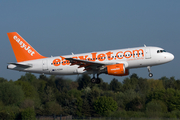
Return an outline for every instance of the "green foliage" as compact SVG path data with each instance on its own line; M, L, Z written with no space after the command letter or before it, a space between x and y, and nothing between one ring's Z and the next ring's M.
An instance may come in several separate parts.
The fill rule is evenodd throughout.
M131 111L139 111L143 109L143 100L138 96L135 97L135 98L128 103L126 105L126 110Z
M106 82L102 82L99 84L99 88L104 91L108 91L109 89L109 84Z
M7 82L7 79L0 77L0 83Z
M0 118L5 120L8 119L6 120L11 120L18 119L18 115L20 112L18 111L20 111L18 107L16 106L4 106L0 108Z
M165 99L165 102L167 98L166 97L166 90L164 89L160 89L162 90L156 90L152 91L147 94L147 102L149 102L153 100L160 100L164 101Z
M47 102L45 105L45 111L43 111L47 114L45 115L61 115L62 113L62 108L57 102L51 101L52 102Z
M36 95L36 91L34 87L35 86L33 86L27 81L23 81L17 80L19 81L15 81L15 84L21 86L24 93L24 96L27 98L34 98L37 94Z
M76 105L76 109L75 112L76 110L75 115L78 116L82 116L82 108L83 102L82 98L78 97L75 104Z
M127 111L127 116L130 118L144 118L146 116L144 112L136 111Z
M14 83L8 82L4 82L0 84L0 100L6 105L10 105L14 104L16 105L20 103L23 99L24 98L24 94L22 89L21 86L15 85Z
M37 80L36 76L30 73L26 73L23 77L22 75L20 79L17 80L23 81L27 81L31 83L32 83Z
M139 94L134 91L133 89L128 89L130 90L126 90L124 93L124 96L123 101L124 99L124 104L127 104L128 103L138 96Z
M151 79L147 81L148 83L148 89L149 87L148 91L150 92L151 91L160 90L164 90L165 89L162 81L161 80L157 80Z
M117 102L112 99L111 97L102 96L98 98L94 103L94 107L97 113L98 113L103 116L109 116L111 113L112 112L116 110L118 106L117 107Z
M177 87L176 82L174 77L171 77L170 79L164 76L165 77L161 77L160 80L162 81L165 88L166 89L170 88L174 88L175 89Z
M134 89L138 87L139 87L138 84L138 76L135 74L133 74L129 77L131 78L125 78L123 82L123 90L125 91L130 89Z
M118 82L118 80L114 78L110 83L109 88L111 90L115 92L119 92L122 91L122 86L121 82Z
M169 78L163 77L159 80L140 78L137 74L133 74L129 77L125 78L124 81L120 82L116 79L114 79L108 83L103 82L102 78L100 84L91 84L91 78L89 75L85 74L78 78L77 81L74 81L60 77L52 76L48 77L44 75L40 75L38 79L31 73L27 73L16 81L8 81L4 78L0 78L0 119L35 119L35 115L70 115L82 117L96 117L103 116L123 118L134 118L155 117L176 118L180 118L180 80L177 80L173 77Z
M27 108L25 109L21 112L21 114L22 120L35 120L35 113L34 108Z
M89 87L87 86L91 84L91 79L89 75L87 74L83 74L81 78L80 76L77 80L79 87L78 85L78 90L85 89L83 88Z
M116 118L127 118L128 117L127 112L128 111L123 110L120 110L112 112L110 116Z
M159 100L154 100L150 102L149 102L146 107L146 115L149 117L162 117L163 115L163 113L167 112L167 106L165 105L166 104Z
M176 80L175 82L176 86L176 89L179 90L180 90L180 80Z
M168 106L168 109L169 111L180 110L180 90L176 90L172 88L168 88L166 91L166 99L165 100L167 101L165 101Z
M81 97L82 93L82 92L76 89L72 89L68 91L69 96L74 97L76 98Z

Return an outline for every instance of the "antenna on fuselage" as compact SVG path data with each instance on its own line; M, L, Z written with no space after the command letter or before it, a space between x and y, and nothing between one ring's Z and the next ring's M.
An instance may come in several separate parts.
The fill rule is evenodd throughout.
M145 43L144 46L145 47L146 47Z

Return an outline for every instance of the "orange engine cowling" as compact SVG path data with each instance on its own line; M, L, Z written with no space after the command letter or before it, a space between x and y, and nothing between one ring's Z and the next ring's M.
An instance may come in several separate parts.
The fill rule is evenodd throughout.
M129 75L129 71L127 68L126 70L124 64L113 64L115 65L110 65L106 66L107 70L107 74L117 76L124 76Z

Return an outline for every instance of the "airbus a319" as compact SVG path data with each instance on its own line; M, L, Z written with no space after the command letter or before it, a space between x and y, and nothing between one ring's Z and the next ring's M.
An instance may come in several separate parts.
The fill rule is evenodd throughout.
M17 62L9 63L8 64L7 68L13 70L28 72L44 74L61 75L71 75L88 73L89 74L93 74L91 81L93 83L100 83L99 75L103 73L110 75L117 76L124 76L129 75L129 69L136 68L147 67L149 73L149 77L153 76L149 67L162 64L172 61L174 59L174 55L166 51L162 48L158 47L152 47L148 46L131 48L102 51L96 52L77 54L66 55L53 57L46 57L41 55L16 32L11 32L7 33L16 58Z

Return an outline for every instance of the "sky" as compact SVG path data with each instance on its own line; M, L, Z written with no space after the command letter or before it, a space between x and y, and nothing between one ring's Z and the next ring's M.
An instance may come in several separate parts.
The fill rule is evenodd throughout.
M29 0L25 1L21 0L17 1L11 0L2 0L0 3L0 35L1 39L0 50L0 76L9 80L16 80L26 73L7 69L7 63L16 62L16 60L7 35L8 32L17 32L32 46L41 54L48 57L53 56L67 55L73 52L74 54L116 49L136 47L147 46L155 46L163 48L170 53L174 54L175 58L173 61L162 65L151 67L151 70L154 75L153 78L158 79L164 76L169 77L175 77L175 79L180 79L180 75L179 71L180 65L179 63L180 59L179 55L180 47L180 0L169 1L171 0L63 0L56 0L52 1L46 0ZM147 68L130 69L130 74L135 73L140 77L149 78ZM118 79L120 81L126 77L116 77L103 74L99 76L106 82L108 82L114 78ZM64 76L63 77L76 80L77 76ZM39 77L39 74L33 74L38 77Z

